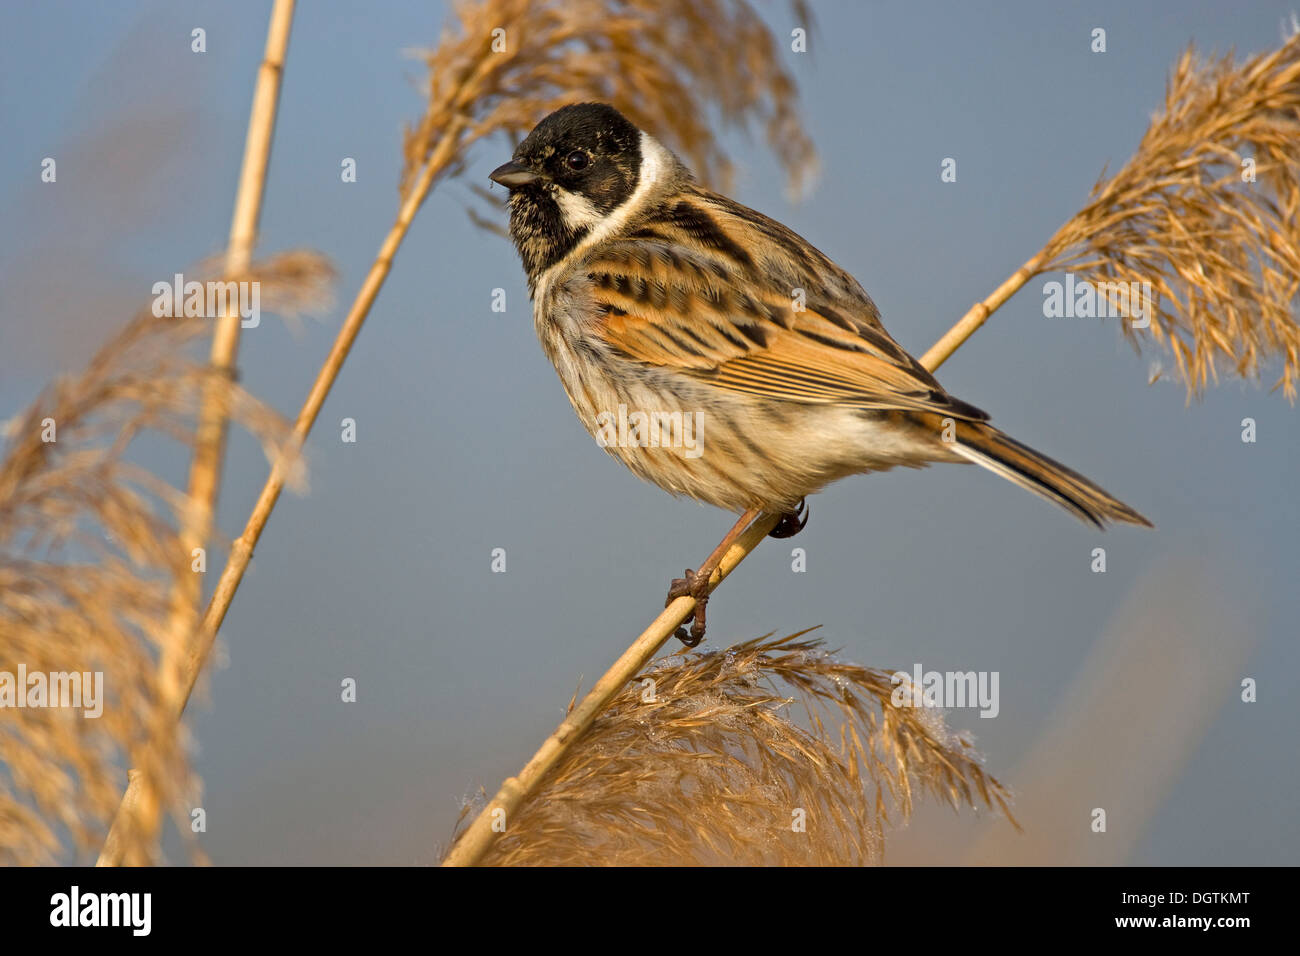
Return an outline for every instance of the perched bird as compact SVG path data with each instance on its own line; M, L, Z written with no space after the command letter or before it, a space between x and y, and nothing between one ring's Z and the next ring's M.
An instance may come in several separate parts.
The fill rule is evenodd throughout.
M934 462L974 462L1057 504L1099 528L1112 521L1150 526L1150 521L1087 479L995 429L984 411L948 394L934 377L888 335L872 300L857 281L799 235L766 216L702 187L674 154L608 104L586 103L562 108L543 119L490 179L509 188L510 232L528 277L538 337L583 425L633 472L669 491L731 510L802 514L803 498L842 476ZM675 582L669 598L689 592L698 602L689 644L702 638L710 567ZM792 516L775 533L789 535L803 526Z

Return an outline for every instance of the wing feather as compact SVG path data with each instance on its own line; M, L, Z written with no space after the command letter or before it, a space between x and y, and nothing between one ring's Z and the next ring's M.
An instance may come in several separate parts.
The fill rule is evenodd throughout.
M934 377L888 335L870 298L850 276L786 227L721 197L698 189L671 206L666 214L641 222L635 233L599 246L574 267L567 285L583 283L599 319L593 332L617 355L647 365L670 368L719 388L791 402L934 412L966 420L986 420L987 414L946 394Z

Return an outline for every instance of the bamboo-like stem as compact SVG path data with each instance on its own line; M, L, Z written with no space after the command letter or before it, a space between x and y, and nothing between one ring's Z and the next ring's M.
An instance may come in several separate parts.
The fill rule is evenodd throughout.
M240 537L232 545L227 562L210 601L186 666L184 688L186 702L195 685L256 546L293 466L297 451L302 447L391 268L396 253L433 182L450 161L455 149L457 136L465 121L458 115L431 156L401 207L397 218L372 265L299 413L285 452L276 461Z
M258 542L299 453L387 277L396 254L435 180L453 163L461 135L470 126L463 100L490 65L485 61L453 91L450 102L453 113L435 148L429 153L418 175L405 193L393 226L384 240L297 417L292 433L281 456L276 460L239 538L233 541L227 561L202 620L183 672L183 697L177 715L178 720L191 695Z
M276 0L271 12L264 55L256 80L238 186L224 263L224 275L231 279L248 271L259 223L283 73L296 0ZM223 392L215 382L205 390L195 435L195 449L189 474L187 503L179 536L184 556L207 545L217 501L228 421ZM128 773L128 788L96 865L144 864L141 835L156 833L161 806L144 773ZM159 659L160 695L178 709L183 705L182 689L185 649L192 637L202 580L198 573L179 578L173 587L170 626L174 639L165 643ZM239 310L226 310L217 318L209 359L211 368L230 375L235 365L241 328Z
M240 537L232 544L227 561L181 671L179 702L175 716L179 720L198 680L218 632L249 563L257 543L276 504L297 457L390 270L397 251L436 177L445 170L453 157L459 135L467 121L459 114L452 122L401 205L396 221L385 239L324 362L299 413L284 452L276 460ZM128 806L133 799L129 789L122 806ZM123 812L121 807L113 830L118 829ZM101 865L112 865L102 854Z
M512 815L618 692L632 680L694 610L695 598L681 596L669 605L626 650L546 740L517 776L506 779L493 799L465 829L445 857L442 866L476 866L488 850L502 822L507 826ZM932 372L955 352L988 317L1040 270L1046 260L1046 250L1028 261L981 302L970 309L919 361ZM710 580L710 594L779 523L781 515L762 513L725 553Z
M989 316L1008 300L1035 275L1040 273L1048 261L1048 253L1046 248L1025 263L986 298L969 309L918 361L932 372L941 365L977 330L982 326Z

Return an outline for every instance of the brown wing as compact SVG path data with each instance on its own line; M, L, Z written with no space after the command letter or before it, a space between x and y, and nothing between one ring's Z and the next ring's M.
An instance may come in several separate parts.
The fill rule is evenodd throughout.
M947 395L937 381L887 334L869 297L850 276L784 226L723 198L701 191L686 195L624 239L599 246L576 270L585 276L601 320L595 331L611 349L629 359L675 370L721 388L794 402L936 412L968 420L987 420L987 414Z

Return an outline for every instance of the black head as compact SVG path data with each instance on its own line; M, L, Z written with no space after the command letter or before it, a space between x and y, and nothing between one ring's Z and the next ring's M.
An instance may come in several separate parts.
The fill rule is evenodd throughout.
M600 222L630 198L638 185L642 156L642 132L610 105L586 103L564 107L544 118L515 151L512 161L496 169L489 178L510 189L511 232L531 282L561 258Z

